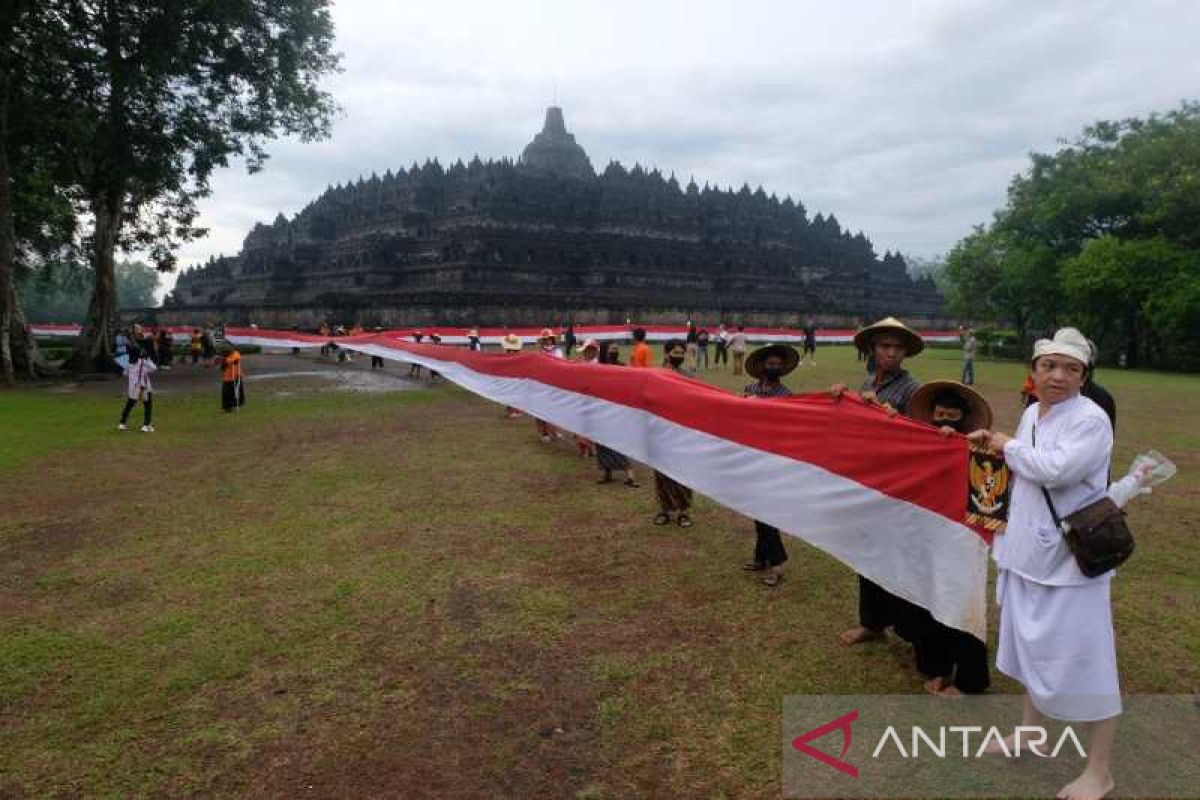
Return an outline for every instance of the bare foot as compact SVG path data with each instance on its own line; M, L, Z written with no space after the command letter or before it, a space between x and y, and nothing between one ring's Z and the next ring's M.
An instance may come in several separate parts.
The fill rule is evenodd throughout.
M961 691L949 680L943 677L935 677L924 684L925 691L931 694L946 697L958 697L962 695Z
M1056 796L1060 800L1100 800L1113 791L1114 783L1111 774L1093 775L1086 770L1080 776L1060 790Z
M885 632L859 626L843 632L839 635L839 639L843 645L850 646L883 638Z

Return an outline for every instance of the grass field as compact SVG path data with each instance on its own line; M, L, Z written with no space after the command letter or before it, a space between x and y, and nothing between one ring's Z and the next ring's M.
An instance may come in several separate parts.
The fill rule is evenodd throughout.
M778 797L781 697L791 693L911 693L921 691L906 645L896 640L846 650L835 634L855 621L855 581L849 569L794 541L784 583L770 591L740 570L754 543L750 521L699 497L692 530L653 527L654 500L645 468L641 490L595 485L595 465L578 458L569 443L542 445L528 419L505 421L502 409L450 386L391 393L318 392L310 381L251 383L250 404L234 418L218 413L214 390L160 392L154 435L114 432L120 386L70 393L45 389L0 394L0 797L115 797L216 795L239 797ZM1193 418L1200 377L1112 371L1099 375L1120 404L1115 469L1123 473L1134 453L1155 446L1177 461L1180 476L1130 510L1140 549L1114 584L1122 683L1128 692L1193 692L1200 688L1200 583L1193 541L1200 521L1200 436ZM859 381L861 369L849 348L827 348L788 381L799 392ZM1017 415L1020 364L979 363L978 382L1009 431ZM957 377L957 352L930 350L909 365L920 378ZM704 376L727 389L741 386L730 374ZM997 677L995 691L1016 690Z

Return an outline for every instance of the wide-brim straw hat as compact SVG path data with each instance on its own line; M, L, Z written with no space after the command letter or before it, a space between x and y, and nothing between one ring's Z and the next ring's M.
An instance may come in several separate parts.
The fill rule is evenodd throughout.
M517 351L523 349L523 344L520 338L514 334L509 334L502 338L501 343L502 350Z
M990 429L993 423L993 413L990 406L982 395L971 387L955 381L939 380L922 384L909 399L907 407L907 414L911 419L929 424L934 424L932 419L935 399L943 393L957 394L965 400L967 407L963 429L965 433L981 429Z
M547 339L554 340L556 339L556 335L552 329L548 328L543 328L539 334L539 341Z
M887 317L858 331L854 337L854 344L861 351L870 352L871 344L875 337L883 333L888 333L896 335L904 342L907 357L915 356L923 351L925 345L921 336L898 319L894 317Z
M760 380L764 377L762 372L764 363L767 358L774 356L780 357L784 362L783 371L780 376L789 374L798 366L800 357L795 348L785 344L770 344L757 349L746 358L744 368L748 374Z
M678 356L686 356L686 344L684 340L680 339L671 339L664 343L664 355L669 356L676 350Z

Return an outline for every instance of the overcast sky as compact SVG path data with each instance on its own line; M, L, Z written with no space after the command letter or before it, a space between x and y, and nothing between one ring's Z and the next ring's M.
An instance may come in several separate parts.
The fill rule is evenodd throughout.
M1095 120L1144 115L1200 96L1200 3L1195 0L919 0L658 2L651 0L381 3L370 0L335 0L334 15L344 71L327 83L343 109L330 140L321 143L275 142L265 171L250 177L240 165L218 173L200 220L212 233L181 252L183 265L237 252L252 224L297 212L329 184L427 159L516 156L542 124L545 107L555 101L598 170L614 158L725 186L748 184L802 200L811 214L833 212L845 227L868 234L880 254L889 249L924 256L941 254L1003 202L1007 181L1026 166L1029 151L1048 151Z

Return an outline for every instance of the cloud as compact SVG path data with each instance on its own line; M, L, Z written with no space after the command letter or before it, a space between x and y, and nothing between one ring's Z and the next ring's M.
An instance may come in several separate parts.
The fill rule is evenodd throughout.
M600 169L611 159L658 167L683 179L737 186L745 183L801 200L811 212L835 213L846 228L865 231L880 252L890 249L927 256L943 252L1002 203L1010 177L1025 167L1029 151L1047 151L1097 119L1136 116L1173 107L1200 87L1200 61L1194 57L1194 31L1200 29L1200 5L1188 0L1018 2L988 0L905 3L725 2L494 3L378 4L364 0L343 0L333 7L345 69L329 83L344 111L329 142L276 142L265 172L249 177L238 165L218 173L201 219L213 233L180 253L185 264L236 251L253 222L296 213L329 185L432 158L515 157L540 126L545 106L558 99L571 130Z

